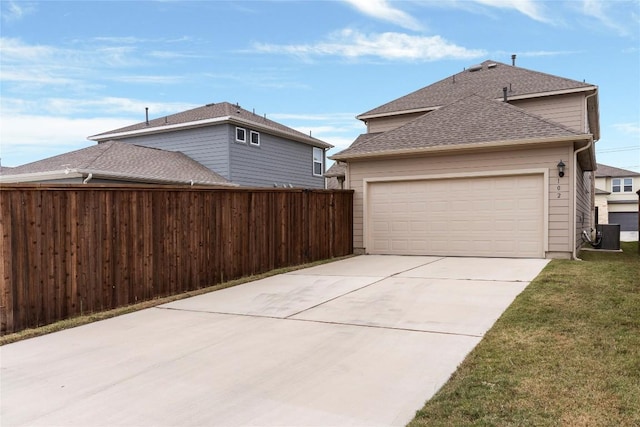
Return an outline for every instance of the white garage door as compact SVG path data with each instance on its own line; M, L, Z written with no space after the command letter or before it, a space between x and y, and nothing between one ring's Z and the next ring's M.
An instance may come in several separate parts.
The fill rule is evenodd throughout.
M368 183L367 247L368 253L379 254L435 255L503 257L543 257L544 209L543 175L524 175L518 176L484 177Z

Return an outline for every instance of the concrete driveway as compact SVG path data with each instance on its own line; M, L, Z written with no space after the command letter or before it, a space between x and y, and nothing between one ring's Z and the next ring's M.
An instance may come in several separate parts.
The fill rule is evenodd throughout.
M403 425L413 418L416 410L439 389L512 301L547 264L547 260L381 256L359 256L262 280L33 339L0 347L1 385L1 425L116 426L284 426L379 426Z

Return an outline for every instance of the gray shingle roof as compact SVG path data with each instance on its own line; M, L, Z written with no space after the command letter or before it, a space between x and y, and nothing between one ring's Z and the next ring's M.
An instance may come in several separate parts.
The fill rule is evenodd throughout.
M504 141L515 141L548 138L575 137L582 140L586 136L561 125L506 103L485 98L474 94L461 99L434 111L425 114L397 128L383 133L361 135L349 148L331 157L335 159L339 159L362 155L435 147L441 147Z
M529 95L549 93L559 91L589 89L595 86L590 84L509 65L494 61L488 60L477 66L481 68L472 72L473 67L449 77L359 115L359 120L377 116L415 110L426 110L449 104L454 101L472 94L477 94L490 99L502 99L504 87L510 88L509 97L525 97Z
M132 181L152 181L172 183L188 183L193 180L196 184L219 185L229 185L228 181L223 177L190 158L182 153L150 148L114 141L110 141L85 148L16 167L11 169L8 175L12 176L26 174L63 171L67 170Z
M90 136L91 140L101 141L121 138L118 134L129 133L160 132L174 130L191 125L196 125L200 122L227 118L232 121L255 127L264 131L270 131L287 136L295 140L319 147L331 148L332 145L269 119L227 102L210 104L189 110L150 120L148 125L145 121L136 124ZM206 123L199 123L205 125Z
M325 177L329 178L334 177L344 177L346 174L346 165L344 162L336 161L325 173Z
M596 177L625 177L640 176L640 173L635 172L606 165L598 163L596 173Z

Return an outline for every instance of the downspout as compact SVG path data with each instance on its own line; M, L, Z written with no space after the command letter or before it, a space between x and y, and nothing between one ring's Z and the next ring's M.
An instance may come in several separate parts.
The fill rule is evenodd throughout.
M323 178L323 189L327 190L327 180L325 176L326 168L326 155L327 149L325 148L323 148L323 157L322 170L323 170L322 174Z
M83 184L87 184L93 177L93 174L91 173L89 173L87 177L83 180Z
M579 153L588 149L596 142L592 137L586 146L574 151L573 162L573 195L572 199L574 218L573 216L572 248L572 259L579 261L581 261L581 259L577 257L577 251L576 246L577 242L576 231L575 229L577 224L577 160ZM598 91L597 87L593 94L589 95L585 97L585 107L587 104L589 98L598 95Z

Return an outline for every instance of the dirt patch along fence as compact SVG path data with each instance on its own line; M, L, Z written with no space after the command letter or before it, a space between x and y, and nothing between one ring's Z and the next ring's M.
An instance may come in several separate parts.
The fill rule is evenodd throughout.
M352 254L352 191L265 189L217 189L190 187L96 186L79 185L51 186L22 184L0 186L0 309L1 335L87 313L96 312L209 286L233 279L323 259Z

